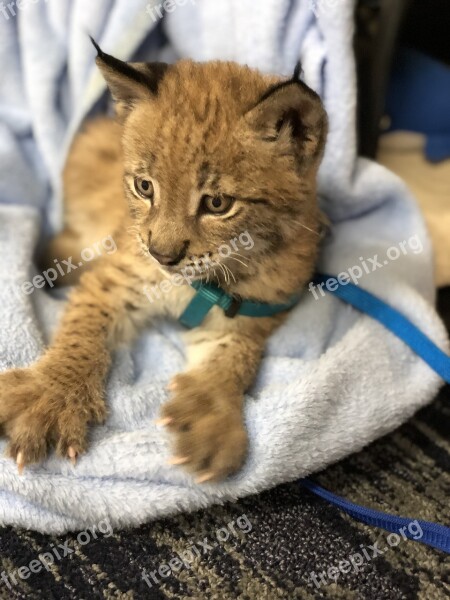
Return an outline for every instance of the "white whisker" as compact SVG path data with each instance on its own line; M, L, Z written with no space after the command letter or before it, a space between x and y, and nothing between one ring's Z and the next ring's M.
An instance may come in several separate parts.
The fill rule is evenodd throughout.
M239 263L243 265L246 268L248 268L248 264L245 263L237 258L231 255L227 258L234 260Z
M235 283L236 283L236 279L231 269L226 265L224 265L225 269L229 272Z
M227 284L229 285L231 283L231 279L227 268L223 265L225 273L226 273L227 279Z
M320 233L319 233L316 231L315 231L299 221L291 221L295 224L299 225L305 229L309 231L315 235L319 236L320 238Z
M162 268L163 267L158 266L159 271L167 278L165 279L170 279L172 278L172 274L169 273Z
M220 262L218 265L220 268L224 276L224 283L227 284L229 283L229 278L226 271L225 271L224 267Z

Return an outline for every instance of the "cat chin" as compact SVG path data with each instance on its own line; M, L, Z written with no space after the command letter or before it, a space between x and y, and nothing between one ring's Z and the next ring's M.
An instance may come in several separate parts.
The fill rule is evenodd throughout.
M172 267L168 266L163 266L159 265L159 270L167 277L172 277L181 276L188 286L191 282L206 281L208 275L208 271L198 271L194 273L194 268L190 266L176 266Z

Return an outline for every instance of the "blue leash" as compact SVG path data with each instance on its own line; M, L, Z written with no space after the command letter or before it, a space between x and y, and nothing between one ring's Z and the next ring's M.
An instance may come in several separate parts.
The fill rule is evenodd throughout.
M399 312L369 292L351 283L344 285L338 283L336 279L328 275L318 275L314 281L316 285L378 321L397 336L406 344L448 383L450 383L450 357L440 349L422 332L410 321ZM299 483L318 496L336 506L357 520L369 525L375 526L397 534L401 531L404 536L450 554L450 528L439 524L392 515L354 504L326 490L309 479L302 479ZM412 535L407 526L413 521L419 524L423 533L420 539ZM328 280L334 280L328 289L326 285Z
M355 504L335 494L328 491L309 479L303 479L298 482L313 493L344 511L355 519L365 524L384 529L390 532L403 535L409 539L420 542L450 554L450 528L436 523L393 515L379 511ZM414 534L409 531L408 526L412 523L419 524L423 535L419 539L416 532Z
M398 311L393 308L377 297L365 290L351 283L344 285L339 284L335 278L328 275L318 275L313 282L317 285L321 285L324 291L328 291L350 305L378 321L399 338L406 344L449 384L450 382L450 357L440 349L422 332L410 321ZM338 284L333 286L333 291L327 289L325 283L331 279Z
M319 275L314 279L314 284L324 290L331 293L355 308L377 320L406 344L448 383L450 383L450 357L441 350L410 321L399 312L369 292L351 283L340 284L337 279L328 275ZM324 489L309 479L303 479L298 482L317 495L338 507L356 519L364 523L385 529L396 534L401 533L406 537L429 545L450 554L450 528L439 524L394 516L354 504ZM179 321L186 326L192 328L200 325L214 306L219 306L230 319L238 315L253 317L266 317L291 309L298 301L300 296L295 296L287 303L280 306L235 299L215 285L194 282L192 286L198 291L181 316ZM423 534L420 539L412 535L407 526L413 522L420 524Z

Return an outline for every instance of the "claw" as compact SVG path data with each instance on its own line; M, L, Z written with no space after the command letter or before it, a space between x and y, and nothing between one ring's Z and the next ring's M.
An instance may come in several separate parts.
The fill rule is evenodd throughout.
M160 426L166 426L172 422L173 420L172 418L168 417L166 418L161 418L154 421L155 425Z
M172 457L168 462L169 465L174 465L174 466L178 465L182 465L188 462L189 461L189 457Z
M210 472L207 472L197 478L196 478L195 482L198 484L201 484L206 482L210 480L214 477L214 474Z
M17 455L16 460L18 471L19 476L21 476L23 473L25 464L24 461L23 453L21 452L20 451Z
M77 453L75 449L73 447L69 447L68 451L68 455L70 459L73 466L77 465L76 464L77 457Z

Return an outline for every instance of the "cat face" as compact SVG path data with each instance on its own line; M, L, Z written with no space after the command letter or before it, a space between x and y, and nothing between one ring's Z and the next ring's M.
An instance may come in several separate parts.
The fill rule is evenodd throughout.
M315 198L316 176L326 137L326 116L318 96L297 79L286 81L264 75L234 63L213 62L202 64L184 60L174 65L124 63L99 51L97 62L115 98L119 118L123 121L124 188L142 248L167 270L178 271L195 264L200 276L214 272L219 279L225 268L235 279L248 277L264 259L280 252L300 236L310 239L312 230L317 234L319 214ZM252 241L251 252L245 253L237 241L245 232ZM231 248L231 253L223 251L224 244Z

